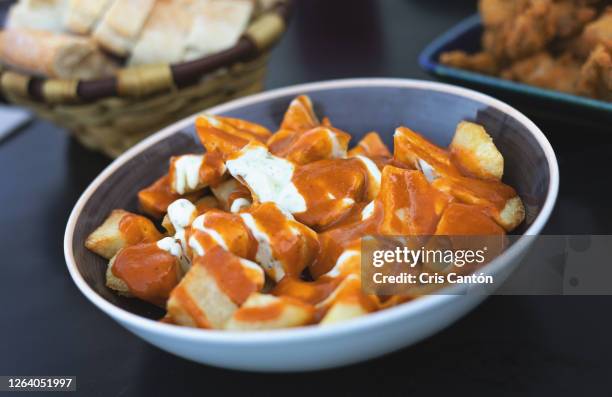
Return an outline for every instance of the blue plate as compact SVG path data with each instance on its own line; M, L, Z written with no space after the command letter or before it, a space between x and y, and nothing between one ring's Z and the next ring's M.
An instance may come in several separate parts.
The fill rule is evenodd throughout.
M480 40L483 29L479 15L474 15L464 20L437 38L423 50L419 57L419 64L427 72L442 80L472 87L498 97L510 103L524 112L533 116L592 127L595 129L610 132L612 120L612 103L541 88L451 67L439 64L439 57L441 53L453 50L462 50L468 52L476 52L481 49Z

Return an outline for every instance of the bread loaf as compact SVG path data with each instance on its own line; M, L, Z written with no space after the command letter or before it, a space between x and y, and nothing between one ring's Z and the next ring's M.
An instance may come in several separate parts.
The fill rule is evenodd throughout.
M6 28L21 28L41 30L52 32L62 32L64 29L63 20L67 4L67 0L22 0L12 6L9 11L5 25Z
M102 77L112 73L116 65L101 53L91 39L50 32L22 29L8 29L0 32L0 53L3 63L28 72L49 77L66 79L70 78L81 79L90 79Z
M127 56L135 44L156 0L116 0L110 7L104 16L102 20L95 29L93 36L97 43L109 51L119 56Z
M195 15L191 30L187 38L185 54L182 60L187 61L195 59L230 48L235 44L245 29L253 12L254 4L252 0L209 0L200 4Z
M72 32L79 34L89 34L98 23L115 0L70 0L66 11L65 20L65 27Z
M175 63L181 61L186 47L186 39L191 28L194 17L194 10L199 3L204 3L208 0L157 0L143 28L140 36L134 47L128 64L133 65L155 63Z

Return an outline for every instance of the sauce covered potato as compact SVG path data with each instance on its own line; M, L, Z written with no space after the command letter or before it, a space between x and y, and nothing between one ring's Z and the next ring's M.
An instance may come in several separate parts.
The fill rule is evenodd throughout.
M440 235L502 235L516 228L525 219L524 205L514 189L502 182L504 159L483 126L466 121L461 122L448 149L437 146L418 133L400 125L394 133L394 150L387 148L377 132L371 132L349 149L350 134L334 127L328 119L319 120L307 95L293 99L277 132L247 121L208 115L196 119L196 130L206 152L171 157L168 173L138 194L141 210L162 223L163 234L149 218L118 209L112 212L103 224L91 233L85 244L92 251L108 259L107 286L121 294L141 299L167 309L163 322L193 327L235 330L257 330L338 323L404 302L410 298L402 296L380 296L364 293L361 284L361 239L367 235L407 236Z

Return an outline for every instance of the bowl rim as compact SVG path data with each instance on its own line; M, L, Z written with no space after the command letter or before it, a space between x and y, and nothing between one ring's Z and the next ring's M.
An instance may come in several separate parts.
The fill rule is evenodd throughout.
M412 79L390 78L356 78L334 80L295 85L272 90L238 99L204 110L172 124L145 139L114 160L93 180L79 198L69 216L64 235L64 255L69 272L74 282L83 295L102 311L130 329L139 329L155 334L197 342L212 342L236 345L246 345L254 342L268 344L341 336L352 333L365 332L385 324L390 324L400 319L428 311L461 298L459 294L429 295L404 304L373 313L347 322L324 327L304 327L259 331L234 331L201 329L167 324L132 313L107 301L88 284L79 272L72 249L74 229L83 207L102 182L133 157L163 139L193 124L197 116L203 113L219 114L248 105L265 101L279 97L326 90L362 87L380 87L413 88L448 93L477 101L493 107L511 116L525 126L534 137L544 153L549 169L549 184L544 203L541 210L525 233L505 252L481 270L486 274L496 274L514 259L519 258L530 245L529 239L523 237L538 235L548 220L556 202L559 186L559 168L553 148L543 133L533 122L520 112L507 104L492 97L473 90L444 83Z

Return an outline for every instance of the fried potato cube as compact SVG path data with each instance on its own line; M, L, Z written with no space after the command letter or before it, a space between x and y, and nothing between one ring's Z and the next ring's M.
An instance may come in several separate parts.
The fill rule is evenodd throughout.
M430 235L434 232L443 211L451 200L449 196L438 191L432 187L421 172L413 170L407 170L391 166L387 166L383 169L381 187L379 196L383 209L383 218L378 232L387 235Z
M186 273L190 266L191 266L190 259L192 255L188 242L189 236L191 232L191 225L192 223L198 215L197 209L195 205L186 199L179 199L168 205L167 222L166 226L168 230L173 230L174 234L173 238L179 242L183 252L184 261L182 261L183 269Z
M243 220L238 214L229 213L215 209L207 212L197 217L193 222L191 228L191 233L189 239L189 245L192 249L193 254L202 256L212 246L220 246L224 249L242 258L251 260L255 260L258 244Z
M194 204L196 206L196 210L198 214L203 214L209 210L214 209L220 208L220 204L216 197L212 195L207 195L195 201Z
M361 276L361 250L357 247L352 247L345 250L338 258L333 268L320 277L323 278L342 278L351 275Z
M265 127L245 121L231 118L208 115L202 115L196 119L196 131L201 142L208 152L219 152L224 159L243 148L250 142L256 142L265 143L272 134Z
M505 230L489 217L481 207L457 203L450 203L443 213L437 226L435 233L437 235L456 236L477 235L475 236L505 235Z
M244 184L249 190L255 202L274 202L281 208L291 213L306 211L307 206L304 198L297 189L293 181L296 165L286 159L272 155L264 145L254 143L250 143L232 156L226 163L229 173Z
M160 306L164 306L173 288L177 285L182 274L180 259L182 252L180 244L168 237L157 242L138 244L124 248L117 253L110 262L106 274L107 286L120 292Z
M167 213L163 218L161 224L164 229L165 230L167 235L172 236L176 233L176 231Z
M340 220L348 214L356 203L370 200L377 194L380 181L380 172L373 161L363 156L349 159L333 159L321 160L303 165L297 165L283 158L273 155L262 145L250 143L226 162L229 173L242 182L250 191L255 202L273 202L281 209L295 215L299 221L311 227L322 228Z
M472 176L481 179L490 179L501 180L504 169L504 160L502 155L494 144L492 139L483 126L462 120L458 125L454 136L449 148L451 152L451 159L465 175Z
M200 190L208 186L217 184L221 182L225 174L226 170L222 154L217 151L198 155L194 154L189 154L172 157L170 161L170 168L169 172L170 180L170 186L172 191L182 195Z
M319 230L325 229L345 218L353 209L357 203L370 201L377 196L380 188L381 173L373 161L363 156L358 156L354 158L322 160L298 167L292 179L298 191L303 194L306 206L306 211L294 212L296 219L305 224Z
M327 311L319 324L323 326L347 321L354 318L364 315L377 310L378 302L375 296L364 294L361 288L361 282L359 276L353 274L346 277L331 295L321 303L317 305L317 309L322 309Z
M374 131L368 133L359 141L357 145L348 152L348 157L354 157L358 155L361 155L372 158L379 157L383 157L388 158L393 156L380 137L378 133Z
M444 212L437 227L435 234L439 236L448 236L444 238L432 238L427 243L427 249L442 250L447 249L477 251L487 246L485 259L492 258L500 254L506 246L505 230L500 226L486 213L486 209L478 206L451 202ZM455 271L460 270L464 274L473 272L489 260L485 262L466 263L459 269L453 265L443 261L438 263L430 262L424 263L424 271L436 272L445 271ZM470 238L464 236L475 236Z
M101 256L110 259L121 249L127 246L147 242L151 242L159 240L162 236L153 223L148 218L122 210L118 209L112 211L103 223L87 237L85 244L87 248Z
M201 192L196 192L184 195L181 195L172 191L170 184L170 176L166 174L144 189L139 191L138 195L139 207L145 213L155 218L161 218L167 211L167 207L173 202L180 198L184 198L189 200L194 201L201 196Z
M460 172L451 162L450 154L445 150L432 143L419 134L405 127L398 127L394 134L394 159L403 163L409 164L416 169L421 170L430 182L437 177L446 175L455 176L461 176Z
M525 210L522 201L513 188L498 181L490 180L482 180L465 177L442 177L433 182L432 186L441 191L451 195L461 202L478 206L482 206L495 221L507 231L511 231L517 227L525 218Z
M215 186L210 187L219 204L221 209L235 213L239 212L244 209L250 207L252 204L252 198L251 193L247 187L234 178L231 178Z
M117 254L110 259L105 275L106 275L106 286L111 289L115 291L120 295L130 297L134 296L131 294L127 285L124 281L113 274L112 269L114 263L117 256Z
M292 100L285 114L279 130L268 139L267 145L271 153L281 153L287 150L294 141L303 133L321 125L317 117L314 112L311 100L308 96L302 95ZM327 123L324 127L331 127L331 123Z
M503 208L495 219L497 222L509 232L513 230L521 224L525 218L525 210L524 206L520 197L516 196L509 199L506 203Z
M303 326L309 324L313 321L315 312L314 306L302 302L296 299L284 296L279 297L271 295L257 293L253 293L248 299L233 315L224 328L230 330L242 331L276 329Z
M307 131L320 125L320 123L314 111L311 99L306 95L301 95L292 100L285 114L280 127L281 130L287 130L294 131L299 133Z
M314 259L319 249L317 233L299 222L295 221L291 215L282 211L273 203L268 202L257 205L245 212L239 214L247 227L257 242L257 248L255 259L272 279L278 282L285 276L299 276L302 272Z
M323 277L313 281L305 281L296 277L286 277L279 281L270 292L273 296L287 296L309 304L315 305L326 299L336 288L341 283L342 279L338 277Z
M212 209L217 209L220 205L217 199L213 195L209 195L201 198L194 202L194 205L196 210L196 214L199 215L203 214ZM175 234L176 230L173 225L168 214L166 214L162 221L162 226L166 231L167 234L171 236Z
M193 221L198 215L197 207L191 202L185 199L179 199L168 205L168 211L164 219L166 223L164 227L169 231L174 231L173 235L190 226Z
M367 235L378 234L383 215L383 210L381 200L375 200L364 206L360 211L346 219L346 221L318 234L320 247L319 252L315 260L309 267L309 271L312 277L318 279L323 275L331 271L334 267L342 262L340 258L344 255L345 259L350 259L350 251L359 251L361 246L361 238Z
M271 153L282 153L287 150L290 146L296 139L299 135L299 133L293 130L287 129L279 129L270 137L266 143L266 145Z
M333 127L327 127L319 126L305 132L297 134L293 134L289 140L282 145L274 145L270 147L270 152L277 156L285 158L295 164L307 164L319 160L337 158L345 158L347 154L347 148L351 137L347 133Z
M258 265L234 255L220 247L216 246L206 251L205 255L196 257L191 268L170 295L167 305L168 314L177 324L205 328L223 328L227 322L252 293L260 290L263 286L265 277L262 270Z

